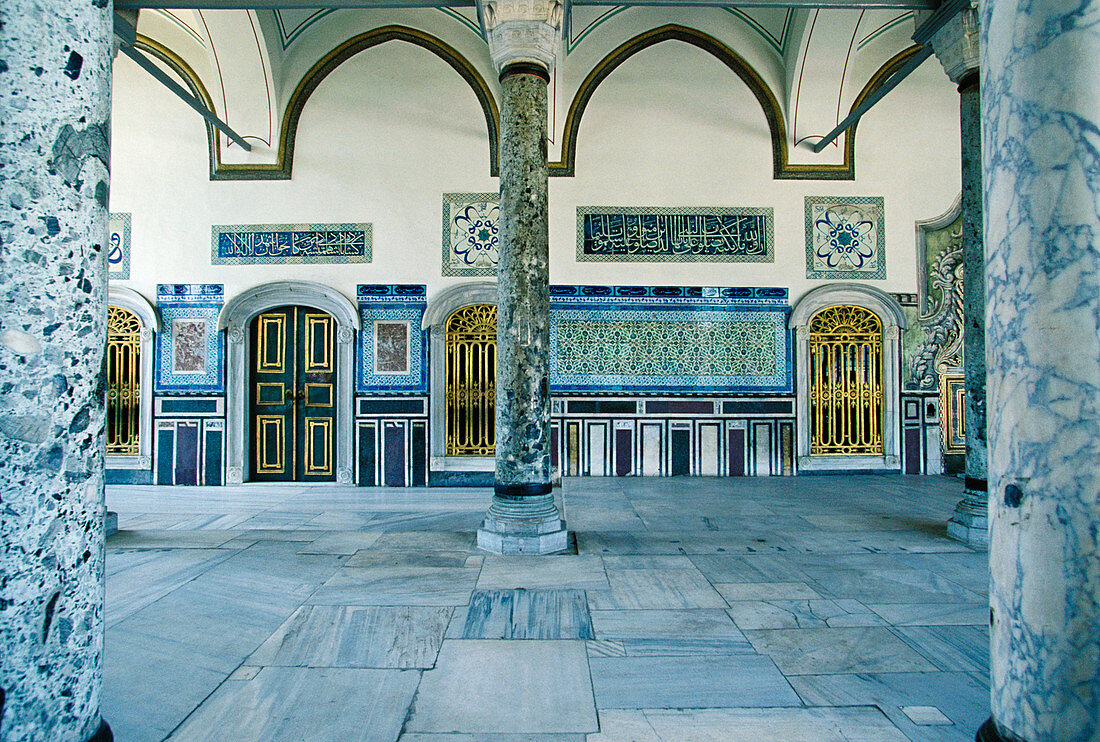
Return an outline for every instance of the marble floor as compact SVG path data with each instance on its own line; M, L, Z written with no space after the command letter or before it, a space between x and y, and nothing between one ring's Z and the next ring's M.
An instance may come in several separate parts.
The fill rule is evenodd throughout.
M477 551L474 535L491 498L489 489L411 489L253 485L218 488L108 486L107 505L119 515L119 532L108 540L103 714L121 742L153 740L401 740L405 742L624 742L741 741L820 742L969 741L988 714L987 555L946 538L946 523L962 490L959 480L944 477L802 476L765 479L566 479L560 493L577 553L550 557L500 557Z

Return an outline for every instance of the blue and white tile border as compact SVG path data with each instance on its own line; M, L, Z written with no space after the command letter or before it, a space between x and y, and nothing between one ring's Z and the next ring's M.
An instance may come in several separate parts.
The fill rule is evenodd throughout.
M770 207L623 207L579 206L577 210L576 258L578 262L774 262L774 209ZM585 221L590 217L622 218L622 243L604 254L586 248L588 237ZM632 218L637 220L637 242L629 243L626 222ZM729 244L732 240L737 243L734 249L723 252L710 252L723 243ZM644 220L652 221L648 242L643 242ZM705 234L704 224L713 224L709 240ZM721 224L722 219L735 218L736 224Z
M329 224L215 225L211 226L211 265L288 264L322 263L326 264L369 263L372 259L372 225L368 223L335 223Z
M383 285L358 285L357 300L361 324L357 354L356 392L362 394L382 392L426 392L428 384L428 352L427 333L421 329L426 303L426 285ZM374 364L377 356L375 324L387 322L404 322L408 324L408 369L406 373L390 373L377 371Z
M155 392L160 393L224 393L224 343L217 327L218 317L224 303L224 293L222 284L169 284L157 286L157 303L163 331L156 335L155 368ZM206 327L204 371L200 373L174 373L175 339L174 333L177 321L203 321Z

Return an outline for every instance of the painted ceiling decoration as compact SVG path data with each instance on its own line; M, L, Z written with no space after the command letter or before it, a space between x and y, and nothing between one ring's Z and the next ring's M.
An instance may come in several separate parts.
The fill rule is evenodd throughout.
M741 20L764 40L781 57L785 52L794 9L769 7L753 8L740 8L732 6L722 6L722 10ZM280 42L284 51L311 26L323 18L339 11L335 9L315 9L285 8L270 10L280 35ZM566 53L573 51L592 31L611 18L630 9L626 6L581 6L572 8L569 38L566 43ZM458 21L472 32L481 35L475 8L438 8L439 11Z

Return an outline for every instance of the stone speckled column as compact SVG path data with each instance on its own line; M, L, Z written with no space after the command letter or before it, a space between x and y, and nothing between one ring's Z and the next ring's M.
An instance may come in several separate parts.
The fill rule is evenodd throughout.
M0 173L0 296L0 544L0 687L3 691L0 740L76 741L111 738L100 717L104 620L104 409L103 366L106 338L106 247L109 149L111 8L104 0L4 0L0 39Z
M1094 0L1073 4L1043 0L1000 0L981 4L982 100L987 306L991 644L991 718L979 732L979 740L1094 742L1100 738L1100 360L1100 107L1096 73L1100 66L1099 4Z
M478 532L478 546L499 553L550 553L566 549L567 535L552 495L550 459L550 399L548 381L549 313L547 161L546 128L548 74L536 65L514 64L501 72L500 204L501 230L497 276L498 282L495 494L482 529Z
M493 500L478 536L478 546L500 554L548 554L565 550L569 538L552 493L550 458L548 201L547 126L547 90L560 36L562 5L554 0L506 0L481 3L490 51L501 78L500 211L501 237L498 262L495 491Z
M982 208L981 133L979 75L974 69L959 84L960 102L962 185L962 247L964 266L963 294L964 304L964 364L966 391L964 420L966 440L964 494L948 524L948 535L961 541L977 545L986 545L988 541L988 500L987 484L988 458L986 420L985 273Z

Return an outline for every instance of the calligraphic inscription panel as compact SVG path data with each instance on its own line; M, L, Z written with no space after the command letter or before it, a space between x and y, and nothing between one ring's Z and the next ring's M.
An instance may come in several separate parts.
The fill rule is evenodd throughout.
M131 213L110 213L109 218L108 257L108 279L129 279L130 269L131 241Z
M277 263L371 263L372 229L371 224L338 224L223 225L212 225L211 264L216 265L272 264Z
M577 261L672 262L774 262L774 224L773 209L768 207L723 207L701 208L641 207L577 207Z
M866 197L806 196L805 201L805 216L807 279L886 279L884 204L883 197Z
M496 272L500 237L499 226L499 195L495 193L444 193L443 198L442 250L442 275L447 276L493 276Z

